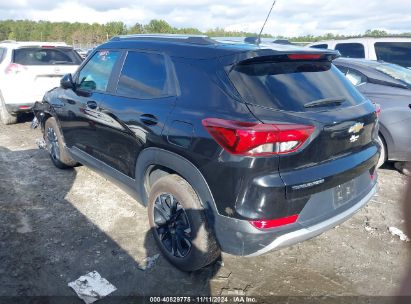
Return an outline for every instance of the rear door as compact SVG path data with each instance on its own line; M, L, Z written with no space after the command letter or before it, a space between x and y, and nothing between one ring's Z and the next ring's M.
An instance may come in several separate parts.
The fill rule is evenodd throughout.
M324 179L346 172L345 179L351 179L367 170L366 166L373 167L367 162L377 154L378 146L374 140L377 133L375 107L359 93L336 67L329 61L306 60L302 59L275 62L274 60L257 63L239 64L231 70L230 77L240 94L244 98L253 114L264 123L275 124L307 125L315 127L315 131L307 142L296 152L280 155L279 169L284 182L288 185L294 185L321 180L325 187ZM297 170L302 170L300 174L294 174ZM339 163L337 159L345 159Z
M56 46L46 46L26 47L22 47L14 50L12 60L13 64L8 68L18 70L18 73L10 73L10 77L14 78L16 83L24 83L24 87L27 91L27 95L30 95L32 100L40 101L46 91L59 86L59 82L62 76L68 73L73 73L81 63L81 59L77 53L70 47Z

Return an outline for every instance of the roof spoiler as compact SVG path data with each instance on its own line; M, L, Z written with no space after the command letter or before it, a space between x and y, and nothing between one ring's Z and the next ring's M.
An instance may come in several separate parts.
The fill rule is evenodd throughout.
M305 52L299 52L281 53L268 55L258 56L241 60L236 64L245 65L249 64L260 63L269 61L278 62L283 62L306 61L313 61L330 62L339 57L341 53L332 51L332 52L315 53Z

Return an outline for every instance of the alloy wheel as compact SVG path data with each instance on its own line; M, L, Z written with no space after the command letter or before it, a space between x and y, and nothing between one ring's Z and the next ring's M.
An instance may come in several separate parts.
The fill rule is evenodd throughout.
M47 147L51 156L53 159L54 160L59 160L60 150L59 144L58 140L57 135L53 128L48 128L47 133Z
M191 227L186 212L178 200L170 193L163 193L158 196L155 201L153 213L156 233L161 243L170 255L179 258L184 258L191 252L192 244Z

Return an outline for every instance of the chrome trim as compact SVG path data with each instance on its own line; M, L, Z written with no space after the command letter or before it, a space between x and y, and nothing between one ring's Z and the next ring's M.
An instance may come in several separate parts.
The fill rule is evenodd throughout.
M273 250L282 248L287 247L314 237L334 227L343 222L350 217L355 213L362 207L372 198L376 191L377 186L375 185L366 196L353 206L341 213L329 219L315 225L305 228L301 229L282 235L277 238L271 243L263 248L249 255L245 256L250 257L258 256Z

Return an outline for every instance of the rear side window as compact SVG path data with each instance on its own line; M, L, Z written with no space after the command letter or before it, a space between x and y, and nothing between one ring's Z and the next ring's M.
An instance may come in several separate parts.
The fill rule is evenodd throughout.
M119 51L114 51L103 50L95 53L91 59L84 66L79 73L77 85L80 89L92 91L93 90L102 91L106 91L113 68L119 56Z
M311 46L311 48L324 49L328 49L328 44L317 44L319 45L315 45Z
M361 85L367 81L367 77L365 75L358 71L353 69L349 69L346 74L345 74L348 80L355 86Z
M119 79L116 92L117 94L128 97L144 99L170 96L170 82L167 72L166 59L162 54L131 51L129 51L125 60Z
M404 67L411 67L411 42L375 42L375 49L378 60L382 60L387 62L394 63L400 65Z
M345 67L338 65L335 66L346 76L346 78L355 86L357 86L367 82L367 77L362 73L354 69Z
M14 50L13 62L18 64L25 65L78 65L82 62L79 56L72 48L63 48L51 47L49 48L23 48Z
M335 50L339 51L343 57L354 58L365 58L365 52L363 44L359 43L340 43L335 46Z
M280 110L293 111L303 111L308 110L303 106L307 103L323 99L332 98L345 99L345 101L341 106L355 105L361 103L364 99L360 93L354 88L337 68L329 62L267 62L265 63L259 63L238 65L233 68L229 75L230 78L240 94L246 102L261 106Z

